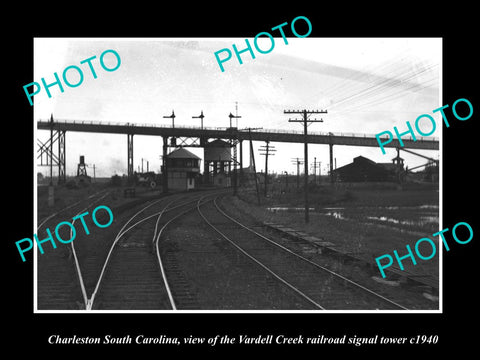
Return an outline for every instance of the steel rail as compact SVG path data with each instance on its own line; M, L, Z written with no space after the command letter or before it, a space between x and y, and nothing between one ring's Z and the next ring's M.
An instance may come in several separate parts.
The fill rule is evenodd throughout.
M118 233L113 242L107 255L106 259L104 263L95 287L90 298L87 303L86 310L92 310L95 298L99 288L112 253L116 245L120 239L126 231L122 233L125 228L136 216L155 204L165 199L166 198L161 198L151 203L144 207L133 215L123 226Z
M161 257L159 245L159 241L162 234L169 224L180 217L195 209L197 207L194 206L178 214L165 223L159 231L156 237L155 244L156 249L157 257L161 271L161 272L169 298L170 303L173 310L177 310L177 307L167 279L166 273ZM200 197L200 199L188 202L189 203L182 204L182 206L192 202L197 201L197 206L205 197L214 195L216 194L208 194Z
M41 226L50 219L64 211L78 204L86 199L81 199L76 202L69 205L50 215L43 219L41 221L39 225L37 225L37 233ZM101 190L89 196L87 199L91 199L93 197L100 194L107 190Z
M120 239L126 233L135 227L143 222L164 212L165 211L170 211L187 204L197 201L197 199L193 199L195 200L190 200L184 203L175 206L169 209L160 211L152 214L140 220L122 232L117 235ZM154 234L157 230L155 229Z
M200 209L200 206L206 203L207 201L202 204L197 203L197 209L200 215L209 226L214 230L221 236L236 248L242 253L261 267L275 278L312 304L317 308L323 310L327 310L319 304L304 293L299 289L284 279L269 268L260 261L253 256L248 253L223 233L209 221Z
M215 206L220 213L227 218L238 225L252 233L294 256L322 270L327 272L332 275L341 279L356 287L361 289L403 310L409 310L401 305L379 294L374 291L369 289L362 285L341 275L310 260L297 253L296 253L271 239L241 223L227 214L222 210L220 208L217 203L217 198L213 200Z
M117 234L110 248L93 292L88 302L87 310L92 310L95 299L111 256L117 243L127 232L149 219L158 216L154 232L154 237L152 241L153 244L156 235L157 239L156 249L159 263L162 274L162 277L165 283L166 289L172 304L175 307L169 286L166 277L163 265L159 254L158 243L161 234L166 226L163 227L157 235L158 224L163 214L170 211L193 202L195 202L199 199L190 200L169 208L171 204L177 201L183 200L184 198L172 200L163 207L162 210L153 214L149 215L135 223L126 229L127 225L131 223L134 218L135 218L145 210L161 201L167 199L164 197L149 204L138 211L134 215L128 219ZM174 218L176 218L185 213L182 213ZM194 207L186 211L191 211Z
M81 289L84 302L86 308L88 308L89 300L86 291L82 274L77 255L74 244L74 241L71 241L70 243L72 251L74 257L75 265L77 272L78 277L80 284ZM105 194L90 204L85 208L75 215L74 218L105 197L110 193L106 192ZM72 228L70 228L70 238L72 238L73 234L72 232ZM75 219L73 219L72 223L72 227L74 225L75 221Z

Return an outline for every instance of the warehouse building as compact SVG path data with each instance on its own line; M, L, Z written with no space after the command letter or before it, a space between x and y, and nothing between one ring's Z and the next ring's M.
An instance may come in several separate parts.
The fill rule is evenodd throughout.
M335 177L337 181L348 182L371 182L394 181L398 180L398 172L403 170L403 159L399 157L392 159L392 163L377 163L369 159L362 156L359 156L353 159L353 162L342 167L338 168L333 171Z

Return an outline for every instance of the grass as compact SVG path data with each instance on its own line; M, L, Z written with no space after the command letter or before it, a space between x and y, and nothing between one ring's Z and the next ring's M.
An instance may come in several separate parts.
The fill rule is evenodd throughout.
M338 186L324 185L313 188L309 195L309 205L317 211L310 211L310 222L306 225L303 211L283 211L273 212L266 209L271 206L304 207L303 192L291 191L277 191L274 186L267 199L263 198L260 207L257 203L256 194L251 192L242 192L239 198L232 198L232 203L243 212L259 220L282 224L305 232L333 243L341 251L350 253L375 263L375 257L385 254L393 255L395 249L400 256L407 254L407 243L413 250L417 240L423 237L430 237L438 244L438 237L433 238L432 234L439 230L438 219L438 206L439 198L438 187L430 185L414 184L399 189L396 184L369 184L339 185ZM436 256L428 261L417 260L416 267L408 258L403 264L407 270L417 274L429 274L438 277L438 251ZM341 218L336 218L324 210L329 207L340 208ZM429 221L422 222L422 218Z
M100 191L107 190L109 193L103 201L108 203L112 208L118 207L133 202L137 199L146 196L150 196L154 194L160 195L159 190L152 191L147 187L136 187L136 193L135 198L125 198L123 192L124 187L112 187L105 183L97 183L86 186L81 186L77 188L70 188L66 185L56 186L54 188L54 206L48 206L48 186L39 186L37 192L37 203L38 219L42 219L65 208L66 207L75 203L78 201L87 199L90 196ZM102 202L101 202L96 205L102 205Z

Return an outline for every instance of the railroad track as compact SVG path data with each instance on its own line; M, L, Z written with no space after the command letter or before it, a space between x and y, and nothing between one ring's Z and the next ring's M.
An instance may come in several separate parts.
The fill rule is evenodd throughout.
M269 310L297 308L306 310L312 308L310 304L294 295L271 276L266 275L264 271L251 266L251 261L242 255L223 240L214 234L202 218L199 209L205 203L213 201L213 197L201 197L196 203L193 211L174 217L163 226L157 237L157 253L163 264L163 272L170 291L173 309L184 310Z
M145 206L128 219L118 233L111 245L96 282L86 303L86 310L175 310L177 302L181 303L183 308L196 308L195 294L190 291L186 280L182 278L182 272L178 267L175 259L168 255L160 256L158 241L167 225L176 219L195 209L197 201L209 195L200 194L196 196L173 196L159 200ZM175 283L170 284L165 273L166 266L171 273L176 273ZM175 301L173 297L171 287L175 289Z
M405 307L343 276L320 265L288 249L274 240L263 235L234 219L220 208L216 198L210 202L198 203L198 211L207 224L226 241L254 263L301 298L308 302L314 309L329 310L350 310L371 309L394 310L407 310Z
M50 275L58 278L50 278L47 283L39 283L39 309L128 310L271 309L406 309L400 305L299 255L232 218L218 206L217 199L220 195L217 190L198 194L173 195L134 206L129 213L117 216L111 230L103 236L90 236L74 241L68 246L44 254L57 259L49 264ZM87 209L79 203L69 209L73 215L83 213ZM89 208L101 200L105 194L90 199ZM55 217L51 217L43 223L47 224ZM171 226L180 223L186 226Z
M34 282L36 296L34 300L34 308L41 310L83 310L88 308L90 298L111 241L108 238L115 226L110 227L107 232L102 232L86 216L86 225L91 231L90 235L84 236L82 226L73 222L77 230L77 235L74 241L68 244L57 243L57 249L48 248L48 242L44 246L45 252L41 255L36 248L35 253L37 270ZM58 222L70 220L77 215L90 210L103 201L109 200L104 198L110 194L106 191L101 191L76 202L38 221L37 232L39 239L46 237L45 228L49 227L52 232ZM144 211L163 199L155 200L151 198L146 200L146 205L141 203L140 207ZM116 213L114 221L117 228L123 224L122 220L126 215ZM72 233L68 234L68 227L61 229L60 234L63 239L72 238ZM138 209L141 198L133 201L132 209ZM179 195L178 199L186 197Z
M40 254L38 248L35 249L35 261L37 269L34 281L34 292L36 296L34 300L34 308L41 310L73 310L82 308L82 299L84 296L80 282L74 280L78 278L78 268L75 263L74 259L75 253L73 242L69 245L58 245L56 249L47 248L51 245L45 244L44 254ZM56 212L50 215L38 220L37 231L40 240L47 236L43 229L50 228L51 232L60 221L70 220L77 215L80 214L97 203L108 195L108 191L102 190L85 198L75 202ZM66 240L70 237L67 235L62 235Z

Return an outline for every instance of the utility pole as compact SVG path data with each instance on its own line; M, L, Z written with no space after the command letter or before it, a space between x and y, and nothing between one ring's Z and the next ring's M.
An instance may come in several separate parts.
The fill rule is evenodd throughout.
M299 189L300 170L300 164L303 164L303 160L297 157L298 158L292 158L292 163L296 165L297 167L297 189Z
M235 104L236 114L234 115L238 116L238 101L236 101ZM237 119L236 122L236 126L238 129L238 121ZM238 117L236 118L238 119Z
M201 115L197 116L192 116L192 118L200 118L201 120L201 129L203 129L203 118L205 117L203 113L203 110L201 110Z
M250 150L250 165L251 169L253 167L254 178L257 196L257 200L259 205L260 205L260 201L259 188L257 176L255 161L254 153L253 144L251 133L252 130L258 130L263 128L246 128L243 130L248 130L249 134Z
M303 110L284 110L284 114L299 114L303 115L303 119L289 119L289 122L298 122L303 123L304 131L304 161L305 171L304 177L305 207L305 222L308 223L309 221L309 214L308 191L308 135L307 128L310 123L317 122L323 122L323 119L318 120L316 119L309 119L310 114L323 114L328 112L324 110Z
M270 146L268 141L266 141L266 145L260 147L262 148L259 150L263 152L259 154L263 156L265 156L265 177L264 196L267 197L267 193L268 173L268 156L271 155L275 155L274 153L275 151L274 146Z
M233 164L234 168L233 185L233 189L234 195L237 195L237 144L234 140L234 139L230 139L230 148L234 147L234 151ZM235 119L241 118L241 116L235 115L234 116L231 112L229 115L230 121L230 128L232 128L232 118L237 118ZM237 140L236 136L235 140ZM230 169L229 167L229 171L230 173Z
M317 178L316 174L317 166L318 164L319 174L320 177L320 170L321 162L317 162L316 159L316 157L314 157L313 167L314 173L314 183L316 186L317 182Z

